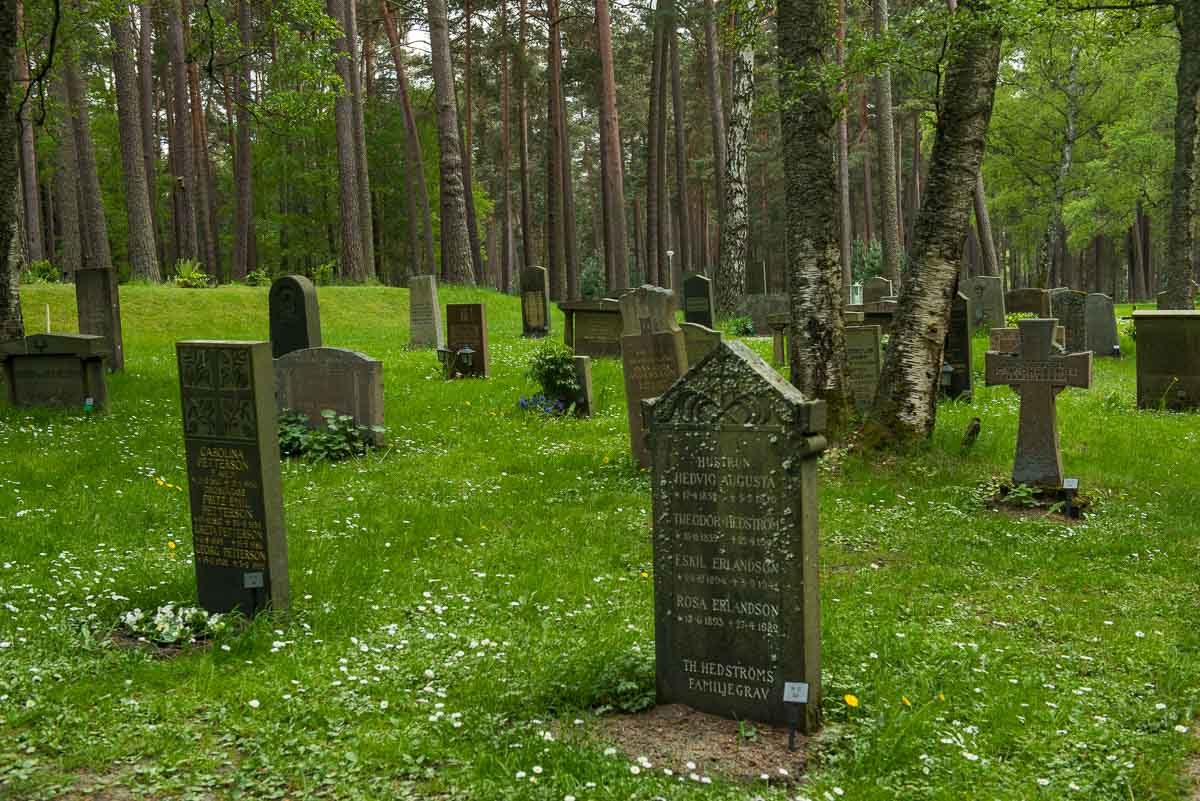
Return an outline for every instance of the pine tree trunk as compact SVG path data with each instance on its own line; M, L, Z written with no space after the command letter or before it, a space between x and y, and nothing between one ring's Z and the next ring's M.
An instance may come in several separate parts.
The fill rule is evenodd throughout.
M199 260L199 236L195 202L196 181L193 158L191 115L189 109L187 79L186 48L184 42L180 0L165 0L167 5L168 43L171 66L172 134L170 141L172 167L175 179L176 241L177 258L181 260Z
M1179 0L1174 5L1176 25L1180 36L1180 54L1176 77L1177 93L1174 132L1175 153L1172 176L1171 208L1169 222L1167 257L1162 265L1160 283L1163 293L1157 305L1162 309L1193 309L1195 292L1192 258L1192 243L1195 206L1197 119L1197 106L1200 102L1200 0Z
M559 159L561 182L563 247L565 280L564 293L568 300L579 300L579 263L577 233L577 221L574 196L573 163L570 133L561 76L562 55L560 25L555 25L552 30L558 44L559 58L552 70L560 73L557 82L560 94L557 106L558 117L555 125L559 129L558 143L560 148Z
M661 29L660 55L657 61L657 93L656 142L657 146L656 167L653 179L656 187L657 209L656 213L657 229L655 264L657 271L657 285L671 289L671 274L667 251L671 246L671 214L666 176L667 166L667 112L669 81L669 60L670 42L673 37L676 20L673 0L662 0L659 22Z
M188 91L190 99L191 139L193 146L192 156L195 179L195 206L199 256L209 274L219 278L223 276L219 255L215 209L215 179L209 152L206 119L200 90L199 65L193 60L189 60L186 65ZM189 9L188 0L181 0L183 37L185 44L190 41Z
M42 231L40 193L35 145L35 137L27 102L21 108L18 119L22 197L26 226L25 233L30 261L37 261L45 258L44 239ZM15 72L16 90L24 95L27 90L30 80L26 51L22 48L17 48L15 60ZM23 28L23 0L15 0L17 31Z
M477 214L473 189L472 164L472 111L471 10L470 0L465 0L464 6L466 30L464 36L465 48L464 93L465 122L460 132L460 144L462 151L463 184L465 189L464 199L467 216L467 227L471 258L475 279L479 283L485 283L484 268L482 261Z
M348 277L356 281L364 281L376 276L376 263L374 241L373 205L370 186L365 132L364 99L358 53L358 41L355 0L340 0L341 18L345 35L349 83L354 166L358 201L358 221L362 243L362 253L361 272Z
M19 294L20 265L10 255L18 238L15 234L18 204L18 169L16 148L10 144L16 140L18 133L15 116L7 111L12 108L13 81L0 79L0 121L0 142L11 143L0 147L0 253L3 257L0 267L0 343L25 336ZM16 3L1 3L0 8L0 64L11 65L15 56L17 36Z
M445 0L428 0L428 13L433 73L436 100L439 147L442 276L451 283L473 284L473 273L469 243L458 131L458 120L450 50L447 15Z
M71 125L78 165L82 240L83 254L82 263L84 267L95 269L109 269L113 267L96 161L90 129L87 92L73 51L68 50L64 52L63 70L69 102Z
M502 49L500 55L501 134L500 163L498 167L500 174L500 233L502 253L499 286L501 292L508 293L512 290L513 261L511 179L510 48L508 25L508 0L501 0L500 8Z
M530 198L528 152L528 137L529 119L526 80L528 58L527 47L527 0L519 0L519 17L518 50L515 75L517 84L518 108L518 134L520 201L520 222L522 247L521 262L524 268L534 266L533 222Z
M781 63L782 148L787 202L787 271L791 320L788 339L791 381L806 397L826 399L832 429L837 430L849 417L851 403L846 390L844 330L842 324L842 272L839 256L837 166L832 158L838 112L835 95L822 87L821 75L827 68L826 43L835 33L834 7L823 0L781 0L777 16L778 44Z
M250 0L237 0L237 20L241 49L235 84L236 122L234 157L235 200L233 257L231 269L233 281L242 280L256 268L249 258L253 250L251 243L255 237L253 195L253 167L251 143L250 90L251 68L250 61L253 45Z
M630 283L627 256L625 205L623 182L623 166L612 42L612 31L608 0L596 0L595 13L598 46L601 70L601 148L604 245L606 264L607 288L610 294L628 287ZM635 200L634 215L637 220L638 214Z
M126 213L128 226L127 237L127 249L133 278L156 282L162 279L156 252L152 219L149 201L150 195L146 182L141 120L136 69L131 56L136 52L130 18L121 16L109 21L113 43L112 53L121 157L124 180Z
M363 212L359 190L358 165L355 149L354 103L349 64L350 52L344 27L343 0L327 0L327 13L342 29L342 35L335 39L333 47L336 57L335 68L343 84L334 102L334 111L339 181L340 247L340 275L349 281L360 281L367 273L363 243L363 228L360 217Z
M850 185L848 122L848 111L843 104L839 109L837 124L837 144L839 213L841 282L844 302L849 303L852 283L852 250L853 228ZM837 67L843 70L845 63L846 7L845 0L838 0L835 57ZM839 95L847 96L847 82L843 79L839 86Z
M67 114L62 120L57 131L57 148L54 181L58 203L59 221L59 248L56 257L56 266L61 273L70 277L82 267L82 236L79 197L79 170L72 125ZM56 82L56 93L62 108L70 109L65 79Z
M661 203L659 197L660 184L657 177L660 171L660 161L662 130L659 124L660 115L659 107L662 103L661 81L662 63L665 58L666 25L663 19L665 0L658 0L654 21L654 32L649 93L649 114L647 126L646 195L645 253L643 281L655 285L663 285L660 276L659 254L660 250Z
M866 245L876 240L876 232L874 210L874 194L873 163L870 144L871 135L865 90L860 96L860 139L864 144L862 159L863 169L863 203L864 207L863 222L863 240Z
M892 83L890 66L884 63L875 79L876 99L876 141L879 163L880 225L882 229L882 250L884 274L895 283L900 280L901 251L898 210L898 188L896 176L896 162L895 135L892 102ZM878 40L886 37L888 26L888 0L872 0L875 34Z
M734 61L734 76L727 135L726 204L726 224L720 231L720 270L716 284L716 306L721 313L730 314L737 310L746 291L747 245L749 232L747 187L748 181L748 143L752 113L754 53L750 31L737 31L738 40ZM748 21L742 21L743 26L749 25Z
M162 270L162 261L165 257L161 231L159 227L157 177L159 146L158 124L155 109L155 97L153 67L153 45L152 41L153 19L151 0L139 0L139 42L137 58L140 114L144 173L158 258L160 263L160 275Z
M927 196L917 218L909 268L901 296L881 374L875 419L870 423L871 438L877 443L916 443L929 437L933 431L944 344L962 251L962 235L969 221L974 189L985 146L997 79L1002 35L999 28L981 19L972 19L950 48L935 144L929 170Z
M686 119L686 110L683 104L678 47L678 36L672 30L670 54L670 66L672 89L672 105L674 120L675 146L675 165L677 222L679 231L678 241L678 249L675 273L672 277L673 285L678 290L677 297L682 298L682 283L680 279L683 273L694 271L691 236L691 225L688 204L687 177L687 153L685 129Z

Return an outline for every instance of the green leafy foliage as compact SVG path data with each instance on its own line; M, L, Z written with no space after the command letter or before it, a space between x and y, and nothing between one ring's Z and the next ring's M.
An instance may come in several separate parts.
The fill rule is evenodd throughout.
M754 336L756 332L752 318L748 316L737 316L728 319L725 324L726 328L731 335L736 336Z
M181 260L176 263L174 283L178 286L184 288L208 288L213 286L210 276L195 260Z
M581 296L586 299L599 299L604 297L606 288L603 267L597 254L589 254L582 260L579 281Z
M541 386L544 394L547 398L573 402L581 389L576 374L574 364L574 354L563 343L547 340L542 343L534 353L530 361L529 377Z
M60 283L60 273L48 260L38 260L29 263L21 273L20 278L20 284Z
M375 433L383 432L384 428L358 425L351 416L338 414L331 410L322 411L324 425L320 427L310 427L307 416L302 413L285 409L279 414L278 435L281 456L300 457L316 462L335 462L366 454L373 446Z
M333 284L336 265L336 261L326 261L316 266L313 270L312 275L312 279L315 284L321 286Z
M264 286L269 285L272 281L272 276L269 270L260 267L246 275L244 282L249 286Z
M166 604L148 613L137 607L122 615L120 621L120 627L128 635L164 645L172 644L191 643L204 639L210 639L228 630L229 626L228 615L212 614L195 606Z

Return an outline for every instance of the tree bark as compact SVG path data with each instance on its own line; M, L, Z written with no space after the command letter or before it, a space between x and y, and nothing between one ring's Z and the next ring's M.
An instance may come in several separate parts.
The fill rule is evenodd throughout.
M349 281L360 281L367 275L364 250L363 227L359 219L363 212L358 178L358 166L355 147L354 103L349 65L350 53L344 23L343 0L327 0L327 14L342 28L342 34L335 39L333 46L336 57L335 67L343 86L334 101L334 114L337 148L339 183L340 245L340 274Z
M233 281L243 280L256 266L250 261L254 249L251 244L255 237L255 228L253 194L253 167L251 143L250 89L251 71L250 59L253 45L250 0L237 0L237 20L241 50L235 85L236 125L233 169L235 185L234 242L231 270Z
M162 280L156 252L153 225L149 201L150 195L146 182L142 135L143 123L140 112L137 75L132 55L136 52L130 18L123 15L109 20L113 42L112 55L117 104L118 127L124 183L127 224L127 248L133 278L156 282Z
M1175 154L1172 175L1172 190L1167 255L1160 272L1160 284L1163 294L1159 297L1158 307L1164 309L1193 309L1195 300L1194 269L1192 262L1192 228L1195 210L1197 107L1200 102L1200 0L1179 0L1174 5L1176 25L1180 35L1180 54L1176 77L1177 94L1174 133Z
M358 220L362 242L362 273L351 276L351 280L362 281L375 277L376 272L374 237L373 205L370 186L365 133L365 125L363 105L364 99L358 53L358 41L355 0L340 0L340 6L343 15L340 20L343 24L345 35L349 80L354 163L359 209Z
M200 258L211 275L219 277L223 275L219 252L215 206L215 178L209 151L206 115L200 90L199 65L190 57L187 61L187 82L190 99L191 131L195 177L195 204ZM190 40L189 9L188 0L181 0L182 30L185 44Z
M860 130L859 137L864 143L862 162L863 166L863 243L868 244L876 240L876 233L874 211L874 191L873 168L870 141L871 135L866 95L865 90L860 96Z
M1055 265L1059 268L1057 275L1061 278L1065 271L1065 262L1066 248L1065 226L1063 219L1063 209L1066 198L1067 184L1073 165L1073 145L1077 137L1076 122L1078 111L1078 46L1071 46L1065 102L1065 128L1061 150L1053 185L1053 201L1051 217L1046 230L1043 271L1048 279L1055 276Z
M986 196L982 173L979 173L973 192L974 210L985 276L1000 276L1000 263L994 240L990 217L986 201Z
M68 115L63 118L59 127L54 182L56 189L60 224L59 247L56 257L56 266L64 275L71 276L82 267L82 236L79 197L79 169L72 124ZM70 106L65 80L58 80L55 87L62 108L69 110Z
M573 159L565 93L562 86L561 71L562 54L560 24L554 24L553 31L559 54L555 69L559 74L557 82L559 93L557 108L558 117L556 125L559 130L558 142L560 150L559 159L561 182L563 250L565 275L564 294L569 301L579 299L579 264L577 234L577 219L574 196Z
M467 227L471 258L475 279L479 283L485 283L484 268L482 261L478 222L473 189L472 162L473 155L472 146L472 91L471 26L471 0L465 0L464 6L465 16L465 32L464 37L465 49L464 88L465 123L462 130L465 135L461 136L463 180L465 192L464 200L467 214Z
M905 444L925 440L933 431L944 344L962 251L963 233L968 223L976 180L985 147L998 73L1002 33L999 27L982 19L973 19L950 49L936 137L929 172L927 198L918 215L907 278L903 286L881 375L876 414L870 425L870 438L877 444Z
M527 55L527 0L519 0L518 49L515 74L518 99L518 134L520 201L520 220L522 247L521 259L524 268L534 266L534 256L531 201L529 188L528 135L529 122L527 89L526 85Z
M175 176L175 194L177 242L177 257L181 260L199 260L199 234L195 203L196 180L193 158L192 131L188 97L186 54L180 0L167 0L168 43L171 66L171 89L173 108L173 134L170 140L172 168Z
M672 29L670 41L670 67L672 90L672 106L674 121L675 147L676 217L679 231L677 259L671 285L678 290L682 289L681 274L694 270L687 185L687 154L685 128L686 117L682 94L679 59L678 35ZM682 300L682 294L679 290L676 295Z
M659 123L663 94L661 90L662 65L665 59L666 26L663 19L666 0L658 0L654 20L654 31L650 81L647 131L646 182L646 209L644 274L643 280L649 284L661 285L659 257L659 248L662 204L659 197L660 185L658 180L662 148L660 144L663 132Z
M839 257L837 167L834 159L837 100L820 79L828 67L826 45L835 32L834 8L824 0L780 0L777 21L779 54L782 63L780 91L786 199L788 284L791 319L788 341L792 383L808 398L825 398L833 431L848 419L851 407L845 380L845 342L842 321L842 271Z
M21 108L18 119L22 199L25 216L25 233L30 261L37 261L45 258L44 241L41 222L41 205L34 132L27 102ZM30 81L26 50L22 47L16 49L15 66L15 78L18 91L25 94ZM23 27L23 0L16 0L16 28L19 34Z
M841 279L844 302L849 303L852 281L852 251L853 225L851 205L848 124L848 113L843 101L839 108L837 127L838 177L837 181L840 204L840 253ZM845 0L838 0L835 54L836 64L840 71L845 67L846 7ZM839 85L839 95L844 99L847 95L847 81L843 78Z
M716 30L717 16L714 0L705 0L706 80L709 98L712 139L714 189L718 226L723 228L725 221L725 164L726 160L725 141L725 113L723 107L723 96L721 78L721 61Z
M749 232L747 187L748 147L752 111L754 55L751 31L738 30L734 34L739 40L735 46L732 95L727 133L726 206L726 224L720 231L720 270L716 284L716 303L718 311L724 314L734 313L740 304L746 289L747 245ZM749 26L751 22L746 18L738 28Z
M67 49L64 53L64 77L70 106L69 110L79 172L80 205L83 252L82 266L95 269L113 269L112 260L98 174L89 121L87 91L73 51Z
M875 80L876 98L875 120L876 124L876 141L879 163L880 225L882 229L882 250L884 273L894 284L900 280L901 250L899 228L895 135L892 102L892 85L890 64L881 65ZM888 25L888 0L872 0L875 36L880 39L886 36Z
M566 300L566 269L564 235L563 179L561 109L563 95L561 89L561 54L558 34L559 0L546 0L546 12L549 28L547 42L547 76L546 158L545 227L546 262L551 299Z
M501 190L500 208L501 228L500 236L502 249L499 280L499 290L507 294L512 288L513 260L511 182L510 57L510 44L508 28L508 0L501 0L500 6L502 48L500 54L501 150L499 163Z
M151 0L139 0L139 43L137 55L142 146L145 179L156 247L161 270L165 252L159 227L157 179L159 144L157 117L155 111L155 98L153 68L153 45L152 41L153 19Z
M615 66L613 59L611 22L607 0L596 0L595 11L598 46L601 69L601 134L602 192L605 259L609 293L613 293L629 286L627 256L624 191L623 186L623 159L620 138L620 127L616 96ZM636 219L638 215L635 201L634 214Z
M10 257L16 240L18 176L17 151L12 145L18 134L15 116L7 111L12 108L13 81L0 79L0 141L10 144L0 147L0 253L3 257L0 267L0 342L24 337L24 329L19 296L20 265ZM1 3L0 8L0 64L12 65L16 50L17 28L15 3Z
M445 0L428 0L428 13L439 144L442 276L451 283L472 284L474 279L469 244L458 132L458 120L449 41L447 14Z

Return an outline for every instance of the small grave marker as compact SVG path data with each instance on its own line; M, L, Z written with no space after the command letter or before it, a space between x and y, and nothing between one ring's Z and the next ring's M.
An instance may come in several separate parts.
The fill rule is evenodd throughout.
M713 327L713 311L714 305L711 279L701 274L689 274L683 280L684 315L686 322L698 324L710 329Z
M620 301L623 330L621 340L622 360L631 446L635 461L642 467L649 467L649 452L645 444L641 401L661 395L688 369L684 338L675 318L674 294L669 290L651 286L642 286L624 294Z
M617 300L607 298L599 300L561 302L557 305L565 314L564 341L576 354L594 357L621 357L620 341L622 332L620 305Z
M879 326L846 326L845 331L847 362L847 380L854 399L855 407L860 415L867 415L874 406L882 361L882 334Z
M1086 306L1087 298L1085 293L1060 287L1050 292L1051 315L1060 321L1066 330L1066 349L1068 353L1084 352L1088 350L1088 337Z
M1091 293L1086 296L1086 316L1087 348L1097 357L1114 357L1120 355L1120 344L1113 301L1109 296L1101 293Z
M446 309L446 336L447 346L451 353L457 353L468 347L473 351L471 365L466 365L460 358L456 363L456 371L465 376L488 378L490 370L490 360L485 306L481 302L470 304L447 304Z
M410 343L411 348L432 348L439 349L444 346L444 340L440 306L438 296L437 280L433 275L412 276L408 281L409 291Z
M384 426L383 363L360 353L346 349L321 347L293 351L274 361L277 409L289 409L306 415L312 428L324 427L323 412L327 410L352 417L358 425L373 428ZM384 443L383 432L372 431L372 440L377 447Z
M694 366L712 351L723 338L720 332L696 323L685 322L680 325L681 330L683 331L688 364L689 368Z
M271 344L274 357L278 358L294 350L320 347L322 343L318 304L315 287L309 279L300 275L281 276L273 282L269 294L269 315Z
M550 330L550 318L548 301L549 295L549 282L547 269L540 267L531 267L521 271L521 293L523 336L529 338L538 338L547 336Z
M965 294L958 292L952 303L948 329L945 340L942 394L951 399L965 398L970 401L973 390L972 356L971 341L971 301Z

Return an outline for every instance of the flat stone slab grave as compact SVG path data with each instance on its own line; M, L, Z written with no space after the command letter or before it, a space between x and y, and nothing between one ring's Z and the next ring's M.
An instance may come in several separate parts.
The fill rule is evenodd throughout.
M1153 409L1186 410L1200 407L1200 311L1176 310L1138 310L1132 314L1136 335L1137 404L1139 409Z
M309 348L319 348L322 344L319 311L315 285L303 275L287 275L276 279L272 284L269 294L269 323L273 357L278 358L292 351Z
M16 407L53 407L83 410L90 398L92 409L105 410L108 404L105 364L109 354L107 338L96 335L70 334L33 334L24 338L0 344L0 367L3 371L9 402Z
M180 341L176 345L199 605L211 612L240 611L249 616L267 607L281 611L289 606L287 543L283 512L276 408L273 396L271 342Z
M662 395L644 404L653 464L652 500L657 698L660 704L678 703L724 717L778 724L788 723L787 689L804 702L798 709L799 727L807 734L820 727L820 619L818 586L817 457L825 448L825 402L808 400L741 342L723 341L716 350Z
M376 448L384 444L385 436L382 431L374 431L384 424L383 363L358 352L346 349L321 347L293 351L274 361L276 407L281 411L287 409L302 413L307 417L311 428L323 427L325 422L322 413L327 410L352 417L357 424L372 429L371 439Z
M622 329L620 304L618 300L607 298L602 300L568 301L557 304L565 316L564 343L578 355L584 355L596 358L607 357L620 358Z
M1020 349L1018 353L986 352L985 382L988 386L1007 384L1019 394L1021 399L1017 445L1012 477L1014 484L1024 484L1057 490L1062 488L1063 472L1056 414L1056 400L1059 393L1069 386L1090 389L1092 382L1092 354L1088 352L1058 355L1053 350L1054 319L1035 318L1019 320Z

